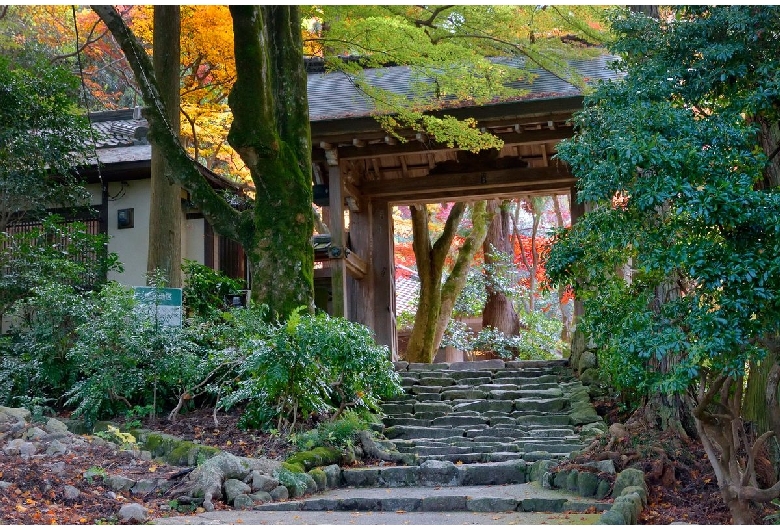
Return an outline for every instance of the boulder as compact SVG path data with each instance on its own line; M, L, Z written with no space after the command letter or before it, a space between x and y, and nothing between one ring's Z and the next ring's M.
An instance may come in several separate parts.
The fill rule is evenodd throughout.
M56 435L57 434L65 434L69 433L68 429L65 423L55 418L50 418L45 425L44 429L47 433Z
M285 486L281 485L275 488L270 492L269 492L271 496L274 501L286 501L289 497L289 491Z
M63 489L63 494L64 498L70 500L74 500L78 498L81 494L80 490L70 485L66 485Z
M122 506L119 511L118 516L121 522L135 524L145 524L149 519L148 510L143 506L137 503L130 503Z
M248 484L237 479L227 479L224 483L224 489L225 497L228 503L229 504L233 504L235 499L240 495L245 495L251 493L251 488Z

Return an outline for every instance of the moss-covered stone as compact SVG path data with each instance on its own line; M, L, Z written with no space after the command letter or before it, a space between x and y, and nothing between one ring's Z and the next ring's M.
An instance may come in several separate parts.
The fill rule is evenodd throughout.
M282 468L287 470L293 473L304 473L305 471L303 464L299 463L295 463L288 461L282 463Z
M534 462L530 467L528 472L529 474L529 481L540 481L543 475L548 472L552 464L551 460L542 459Z
M338 463L341 459L341 453L338 449L323 447L318 447L308 451L303 451L298 453L287 459L285 463L295 466L299 466L303 469L289 470L299 472L305 472L315 468Z
M599 479L596 474L589 472L579 472L577 483L578 489L578 495L585 497L593 497L596 493L598 489Z
M153 458L160 458L169 464L183 466L192 466L197 465L221 452L218 448L199 444L174 437L166 434L140 430L130 431L136 438L143 449L150 452Z
M627 468L619 473L616 478L613 489L613 496L617 498L622 495L624 489L630 486L638 486L646 490L647 490L644 477L644 473L640 470L632 468Z
M568 474L566 481L566 490L573 492L577 492L578 488L579 470L571 470Z
M648 503L648 493L646 489L640 486L628 486L623 489L621 496L626 496L635 493L639 496L643 507L646 507Z
M608 480L600 479L595 495L595 498L599 500L606 498L608 496L611 489L611 484Z
M309 471L309 474L315 482L317 486L318 491L322 491L327 489L327 477L325 471L321 468L316 468Z

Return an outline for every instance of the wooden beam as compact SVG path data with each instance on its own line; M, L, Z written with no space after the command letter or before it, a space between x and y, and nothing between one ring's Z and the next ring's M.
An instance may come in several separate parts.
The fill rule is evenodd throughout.
M345 259L347 271L354 277L358 279L363 279L368 271L368 265L366 261L354 252L349 251L347 254Z
M349 208L353 211L360 211L363 207L363 199L362 195L360 191L355 185L350 182L344 181L343 184L345 192L350 197L354 199L355 208Z
M576 182L572 179L556 183L534 184L513 188L487 189L483 191L468 191L464 190L447 192L422 192L393 199L393 203L406 205L413 204L429 204L443 202L471 202L486 199L511 199L521 196L549 196L563 193Z
M429 154L435 151L457 151L458 149L449 147L444 144L433 143L428 145L419 141L413 140L406 143L397 145L379 144L368 144L362 147L352 146L346 146L339 149L339 157L343 160L350 160L403 155ZM574 134L572 128L557 128L553 130L547 129L517 133L500 134L496 135L507 145L529 145L569 138Z
M476 194L489 197L491 193L499 194L512 193L516 190L521 190L540 185L558 189L566 183L574 184L575 180L565 165L541 168L518 168L432 175L425 177L364 182L359 187L363 196L373 198L384 198L391 201L401 199L416 200L417 197L428 196L466 196Z

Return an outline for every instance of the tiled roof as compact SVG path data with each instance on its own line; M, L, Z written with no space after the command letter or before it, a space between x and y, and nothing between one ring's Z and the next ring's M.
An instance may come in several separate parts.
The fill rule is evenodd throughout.
M403 269L408 274L396 274L395 284L396 306L396 316L403 312L415 313L419 300L420 283L419 278L414 270L404 267L400 265L396 265L396 269Z
M310 120L315 121L328 119L370 116L375 108L371 99L356 88L351 78L343 73L314 73L308 75L308 92ZM542 99L565 96L579 95L581 91L573 85L542 69L534 68L529 70L537 76L532 82L520 81L509 83L511 88L529 91L519 99ZM413 73L410 67L404 66L390 67L364 70L365 79L372 85L410 98L415 95L413 83L420 83L419 79L413 80ZM615 71L609 68L609 63L616 60L615 56L603 55L593 59L569 61L569 66L587 82L593 84L600 80L614 79L618 77ZM521 62L516 59L500 61L510 66L521 67Z
M370 98L357 89L352 81L346 74L333 72L329 73L309 73L308 78L308 93L310 120L315 121L330 119L371 116L375 108ZM90 114L94 129L98 132L97 147L102 148L135 146L147 144L148 122L132 109L109 111ZM530 83L524 81L510 84L512 88L528 90L527 94L519 99L546 99L555 97L579 95L580 89L541 69L530 69L537 77ZM364 76L373 85L410 98L414 94L412 70L406 66L389 67L364 70ZM594 59L570 61L570 66L590 84L600 80L613 79L618 75L607 66L615 57L605 55ZM520 66L517 59L502 62L514 66Z

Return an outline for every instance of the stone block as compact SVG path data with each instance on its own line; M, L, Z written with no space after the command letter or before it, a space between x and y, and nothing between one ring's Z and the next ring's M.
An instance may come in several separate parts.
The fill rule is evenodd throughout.
M449 365L449 369L454 371L471 370L497 370L504 369L506 365L504 360L498 359L492 359L494 360L476 361L472 361L454 362Z
M381 500L381 510L387 512L395 512L399 511L412 512L420 511L422 501L418 498L409 498L387 497L382 499Z
M587 472L580 472L577 481L577 491L580 496L587 497L594 497L598 489L599 479L595 473Z
M516 511L520 501L515 499L507 498L481 498L475 499L467 498L466 503L466 510L474 512L490 512L494 513L499 512L503 512Z
M429 512L440 512L461 511L465 511L467 498L466 496L459 495L457 496L433 496L424 498L421 500L420 511Z
M453 409L452 405L445 403L421 403L419 402L414 405L414 412L416 416L418 413L431 412L437 413L438 415L450 413Z
M302 511L335 511L339 509L339 503L338 499L311 499L303 502L302 505Z
M549 512L560 513L563 509L566 499L562 498L558 499L542 498L529 498L522 500L520 505L523 511L528 512Z
M415 466L398 466L396 467L392 467L382 468L379 472L379 483L384 486L391 487L397 487L412 486L417 483L417 476L418 468Z
M628 468L619 473L616 478L613 488L613 497L617 499L618 497L622 495L624 488L631 486L637 486L641 487L647 492L647 487L645 483L644 474L640 469Z
M491 411L505 413L510 413L513 409L513 401L495 400L491 401L476 401L456 404L451 407L454 412L472 411L475 412L484 412Z
M335 464L324 467L323 470L326 476L327 487L332 489L340 487L342 483L342 476L341 469L338 465Z
M379 511L381 508L381 500L372 498L347 498L338 500L337 509L339 511Z
M410 372L427 372L433 370L444 370L450 367L445 363L409 363L406 369Z
M458 485L459 473L458 467L453 462L440 460L427 460L420 465L418 469L418 484L426 486L435 486Z
M520 411L549 412L558 412L563 410L568 405L568 401L563 398L537 399L532 398L523 398L514 400L514 406L515 410Z
M442 390L440 396L442 400L448 400L450 401L458 399L467 399L471 400L476 399L484 399L486 396L485 392L477 389L469 388L455 388L451 389Z
M512 461L496 462L474 465L463 465L460 471L461 475L460 483L463 485L489 485L512 484L526 483L526 462L522 460L514 460Z
M379 481L380 469L342 469L342 479L345 486L350 487L366 487L375 486Z

